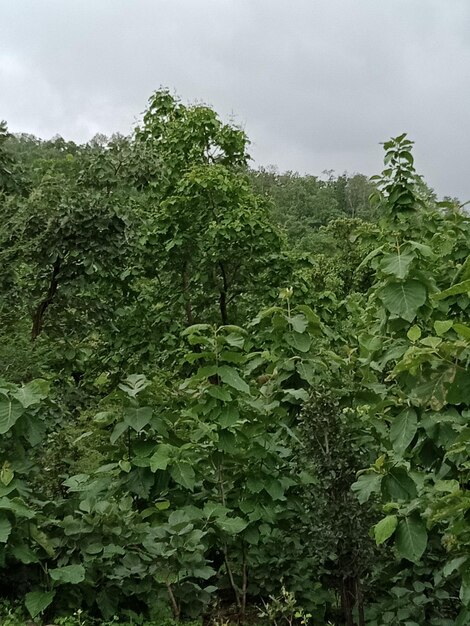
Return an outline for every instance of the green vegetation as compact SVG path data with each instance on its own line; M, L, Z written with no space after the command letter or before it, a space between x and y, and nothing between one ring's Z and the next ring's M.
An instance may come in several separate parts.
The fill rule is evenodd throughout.
M181 620L214 624L463 626L470 623L469 426L470 371L470 225L468 216L456 202L440 202L415 173L411 143L405 134L385 143L385 172L369 181L361 175L319 178L248 169L248 139L240 129L222 122L211 108L185 105L164 90L154 94L133 136L97 137L86 145L9 135L5 124L0 125L0 363L0 516L1 624L19 626L28 621L74 626L106 625L169 626Z

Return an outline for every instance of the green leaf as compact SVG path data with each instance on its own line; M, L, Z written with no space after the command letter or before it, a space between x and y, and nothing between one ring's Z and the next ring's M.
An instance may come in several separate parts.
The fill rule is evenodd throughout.
M11 524L6 515L0 513L0 543L6 543L8 539L11 532L12 528Z
M118 464L121 470L125 472L125 473L129 473L131 471L132 467L131 463L127 460L121 459Z
M207 565L202 565L197 567L192 570L192 575L197 578L200 578L206 580L212 577L216 574L216 571L211 567Z
M364 258L360 264L356 269L356 271L358 271L368 264L370 260L371 260L377 256L381 253L385 245L383 245L371 251L365 258Z
M124 420L126 424L132 428L137 432L141 432L144 427L149 424L152 417L152 407L142 407L136 408L128 407L124 415Z
M167 510L169 507L170 509L171 502L167 500L162 500L164 501L158 501L154 504L158 511L159 509L160 511Z
M459 323L454 323L453 325L453 329L462 337L466 339L470 339L470 327L466 325Z
M401 283L391 283L386 285L383 289L381 295L383 301L386 308L390 313L408 321L412 322L415 317L418 310L426 301L426 288L419 280L412 279Z
M408 339L410 339L410 341L415 342L421 337L421 330L418 325L414 325L408 330L407 335Z
M127 423L125 422L118 422L115 426L112 433L111 432L110 440L111 444L114 444L119 438L129 427Z
M446 399L447 403L454 404L468 403L470 396L470 371L458 369L451 383L448 388Z
M398 523L398 519L396 515L388 515L377 523L374 528L374 535L377 545L380 545L393 535Z
M2 398L0 401L0 435L8 432L24 412L24 408L19 401Z
M240 415L238 409L232 405L227 405L222 408L219 415L218 419L218 423L224 428L228 428L234 425L239 419Z
M308 401L310 397L308 392L304 389L285 389L284 393L288 396L292 397L296 400L301 400L304 402L308 402Z
M47 535L43 531L38 529L34 524L30 524L30 530L29 528L31 537L35 542L45 550L49 557L54 558L55 556L55 552L53 544L50 541Z
M227 533L233 535L239 534L241 532L247 527L248 523L241 518L237 517L225 517L223 518L217 518L216 521L217 526L222 530Z
M437 320L434 323L434 328L436 332L437 335L440 336L444 335L447 331L451 329L453 325L453 321L451 320L445 320L441 321Z
M385 254L380 264L380 267L384 273L396 276L397 278L402 279L406 278L411 264L415 256L409 253L402 254L399 253L395 254Z
M249 475L246 481L247 489L252 493L258 493L262 491L264 487L264 482L262 479L255 475Z
M470 570L465 570L467 571L463 572L462 579L459 596L462 603L465 607L470 608Z
M0 497L0 510L8 510L14 513L16 517L22 517L28 519L34 518L35 514L32 510L25 505L21 498L17 497L16 498Z
M199 368L194 378L198 380L201 379L206 379L214 376L217 372L217 366L215 365L211 365L209 366L204 366Z
M414 387L412 391L412 396L418 400L421 405L428 403L433 410L440 410L444 405L446 401L447 385L452 379L454 375L453 368L452 366L447 366L443 371L438 371L434 374L429 374L427 378L421 379L425 382L418 382Z
M217 371L220 378L224 383L241 392L245 393L249 393L249 387L247 383L243 380L235 369L229 366L225 365L219 367Z
M7 486L10 484L14 477L14 473L10 466L5 462L3 466L0 470L0 481L3 485Z
M304 316L305 315L296 315L292 317L287 318L289 319L288 320L292 326L293 330L299 333L303 333L307 328L308 324L308 322Z
M302 334L294 331L287 333L284 335L286 342L296 350L300 352L306 352L310 349L311 345L311 339L309 335L305 333Z
M184 336L211 330L211 326L208 324L204 324L200 323L202 324L195 324L185 329L181 334Z
M459 570L461 566L467 562L469 558L468 556L461 556L455 558L448 562L446 564L442 570L444 577L448 577L455 571Z
M437 294L434 294L433 297L434 300L442 300L454 295L459 295L464 293L469 294L470 292L470 278L459 283L454 285L447 289Z
M33 563L37 563L39 560L37 556L31 548L24 544L17 544L11 547L11 552L16 559L22 563L27 564Z
M204 505L204 515L207 519L211 518L220 517L224 517L231 511L228 508L216 502L206 502Z
M155 452L150 459L150 468L152 472L156 472L158 470L163 470L167 469L169 463L174 451L174 447L168 444L160 444Z
M39 444L43 439L46 431L46 424L42 421L39 420L37 416L33 416L25 415L23 419L22 429L25 437L31 446L35 446Z
M453 626L467 626L470 622L470 610L465 607L463 607L459 613L456 620L452 625ZM461 590L461 595L462 593L462 588Z
M150 383L143 374L135 374L127 377L128 378L123 382L117 386L126 393L129 397L135 398L137 394L144 390Z
M284 489L281 484L279 480L272 479L267 482L264 486L265 491L270 495L273 500L285 500L284 493Z
M357 481L351 486L352 491L356 494L358 499L361 504L365 503L373 493L379 493L382 480L382 475L375 473L365 473L358 477Z
M52 602L55 595L55 591L35 591L27 593L25 597L25 605L32 619L33 619L43 612Z
M413 439L417 431L417 416L415 410L411 408L408 408L401 412L392 422L390 433L390 437L394 449L399 455L403 455L403 454Z
M244 342L245 342L245 338L239 334L235 333L231 333L227 335L226 334L225 339L226 343L232 347L243 348Z
M229 402L232 398L232 397L228 390L218 385L212 384L207 388L207 393L212 397L216 399L220 400L224 402Z
M194 487L196 482L194 469L190 463L182 461L178 461L171 467L170 472L173 479L178 483L184 487L192 491Z
M383 478L381 485L384 496L392 501L413 499L417 495L416 484L404 468L396 467L398 468L392 468Z
M53 569L52 568L49 572L50 577L55 581L59 583L64 583L77 584L81 582L85 579L85 568L80 564L75 564Z
M396 544L399 554L404 558L414 563L419 562L426 548L428 538L426 528L423 522L415 516L411 516L401 520L397 526L396 535Z
M432 257L435 255L434 254L431 247L422 243L411 240L410 239L407 243L411 246L412 249L416 249L420 252L422 256L427 257Z
M36 379L23 386L13 393L12 396L20 402L25 409L32 405L37 404L42 400L46 398L48 394L50 384L48 381L41 379Z

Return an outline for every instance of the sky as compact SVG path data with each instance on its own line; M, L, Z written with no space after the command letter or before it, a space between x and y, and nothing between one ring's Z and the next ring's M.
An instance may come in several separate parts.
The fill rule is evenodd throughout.
M0 115L14 132L29 132L46 139L58 134L69 140L88 141L95 133L131 132L154 90L165 86L188 102L203 102L214 107L225 120L232 119L249 134L254 164L318 175L327 170L372 175L382 170L382 141L406 131L415 142L416 168L440 195L458 196L462 201L470 200L470 2L463 0L0 0Z

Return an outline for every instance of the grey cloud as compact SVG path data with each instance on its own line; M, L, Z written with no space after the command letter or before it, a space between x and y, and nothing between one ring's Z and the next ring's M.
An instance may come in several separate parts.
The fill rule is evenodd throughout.
M96 132L130 131L151 92L164 84L188 100L209 102L226 118L232 115L245 127L253 143L251 151L257 163L319 174L324 169L358 171L371 174L382 168L379 142L406 130L416 142L417 166L438 193L470 198L467 170L470 154L467 138L469 128L470 6L466 0L390 0L386 2L370 0L140 0L3 0L0 30L0 118L5 117L13 130L33 132L45 137L59 133L68 138L87 140Z

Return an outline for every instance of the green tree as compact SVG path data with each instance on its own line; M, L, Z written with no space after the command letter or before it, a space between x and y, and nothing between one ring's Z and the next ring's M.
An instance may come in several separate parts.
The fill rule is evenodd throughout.
M274 226L270 224L268 207L264 199L253 192L245 172L248 156L246 149L248 141L243 131L230 125L223 124L212 109L202 106L185 106L166 91L154 93L143 119L143 125L136 131L137 142L143 145L146 153L152 153L158 165L157 174L149 183L148 196L154 207L153 212L146 217L148 230L147 245L157 251L157 258L148 251L147 262L167 274L175 297L184 305L186 323L190 325L197 321L207 321L216 301L218 305L219 320L224 324L237 321L236 308L245 295L267 280L275 278L268 273L270 257L279 252L281 240Z
M353 489L364 499L374 494L382 500L385 517L375 528L377 544L392 543L397 558L409 566L414 591L405 588L406 594L419 593L415 608L402 608L401 615L422 623L456 616L455 589L457 574L461 576L459 625L467 622L469 601L467 569L468 534L466 494L468 436L465 424L469 404L465 391L468 374L468 329L466 323L468 304L467 268L470 233L468 216L450 203L435 203L429 196L414 171L410 140L404 135L385 143L387 168L377 180L379 205L384 216L379 244L365 259L375 269L375 279L363 304L365 312L358 334L359 362L362 370L361 411L369 417L368 426L381 452L372 467L361 474Z

